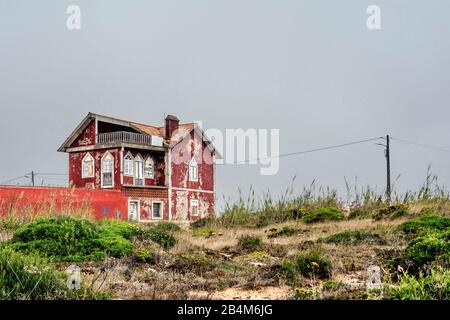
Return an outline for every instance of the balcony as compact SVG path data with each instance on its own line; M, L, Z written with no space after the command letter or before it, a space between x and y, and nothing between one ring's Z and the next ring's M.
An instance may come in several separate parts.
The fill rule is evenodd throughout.
M163 140L161 137L142 134L130 132L122 131L116 131L118 132L113 132L97 134L97 143L100 144L123 143L130 144L146 145L148 146L163 147Z

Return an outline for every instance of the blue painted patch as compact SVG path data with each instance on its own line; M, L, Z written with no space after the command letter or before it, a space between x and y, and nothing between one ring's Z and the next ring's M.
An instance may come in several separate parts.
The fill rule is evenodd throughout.
M101 212L102 210L102 214L107 215L110 213L109 208L105 207L102 207Z

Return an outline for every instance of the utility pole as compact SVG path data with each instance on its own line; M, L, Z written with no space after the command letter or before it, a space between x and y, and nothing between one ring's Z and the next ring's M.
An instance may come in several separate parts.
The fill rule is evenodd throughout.
M386 135L386 147L385 151L386 161L387 169L386 167L387 179L386 194L387 200L390 205L391 201L391 181L390 154L390 136L388 135Z
M34 188L35 185L35 174L33 170L31 173L31 183Z

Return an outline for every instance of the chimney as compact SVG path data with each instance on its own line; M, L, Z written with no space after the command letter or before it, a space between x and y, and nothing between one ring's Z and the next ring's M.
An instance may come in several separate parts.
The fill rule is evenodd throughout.
M165 138L166 140L170 140L174 131L178 129L179 125L179 120L177 117L172 115L168 115L165 119Z

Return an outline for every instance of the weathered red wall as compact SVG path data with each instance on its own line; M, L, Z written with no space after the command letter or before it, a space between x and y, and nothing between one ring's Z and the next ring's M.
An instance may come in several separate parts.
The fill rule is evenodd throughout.
M96 131L95 120L92 120L86 128L77 138L72 144L71 147L79 147L91 145L94 145L96 140L96 135L95 137Z
M202 141L202 137L193 131L191 134L190 138L185 139L172 149L172 186L178 188L198 189L212 191L214 190L214 170L211 152L207 148L206 143ZM196 160L198 165L198 181L189 181L188 171L189 163L193 156ZM180 163L175 163L174 159L177 155L185 160Z
M80 213L90 213L95 219L108 218L116 218L127 219L128 213L128 204L127 199L122 192L110 190L106 191L102 190L91 190L71 188L31 187L14 187L0 186L0 216L4 216L12 212L19 216L23 215L34 216L45 215L51 213L73 214Z
M214 214L214 205L215 201L214 197L214 193L209 193L193 191L183 190L172 190L172 220L193 221L203 217L209 216ZM190 199L195 199L199 200L198 216L191 216Z
M94 178L82 178L82 161L85 156L88 152L78 152L69 154L69 180L72 185L79 188L101 189L101 159L108 150L114 158L114 189L121 189L121 183L120 179L121 165L120 149L106 149L104 150L94 150L89 152L94 159L94 168L95 166Z

